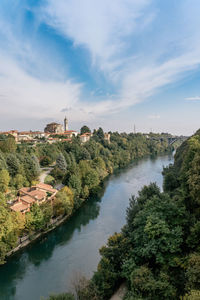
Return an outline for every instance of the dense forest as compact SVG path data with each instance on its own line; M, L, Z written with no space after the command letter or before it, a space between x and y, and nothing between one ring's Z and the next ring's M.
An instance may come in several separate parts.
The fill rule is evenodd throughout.
M141 134L111 133L110 142L105 140L103 130L100 128L94 131L92 138L87 142L82 144L79 137L74 137L71 142L66 142L62 141L51 144L41 141L34 145L23 143L17 145L12 136L0 136L0 264L5 263L6 254L14 248L18 243L20 238L26 235L33 237L36 232L42 232L51 226L51 220L60 216L69 216L82 205L82 204L88 197L97 193L101 188L101 184L108 175L113 173L115 169L122 168L129 164L133 161L146 155L153 155L167 151L171 149L165 136L161 135L151 134L147 136ZM33 186L38 182L41 168L47 168L50 172L44 182L54 186L58 183L62 183L63 187L56 195L53 203L33 204L30 211L23 215L19 212L10 211L10 204L17 197L19 188Z
M126 224L122 229L120 233L116 233L110 237L106 245L100 249L101 258L97 270L90 281L82 279L76 291L76 299L85 300L108 300L121 283L125 282L128 290L124 300L147 299L151 300L170 299L188 299L195 300L200 299L200 129L198 132L182 144L178 149L175 155L175 162L163 170L164 180L164 192L161 192L157 186L153 183L143 188L139 193L137 197L132 196L127 211ZM53 296L49 299L75 299L74 295L68 294L57 296Z

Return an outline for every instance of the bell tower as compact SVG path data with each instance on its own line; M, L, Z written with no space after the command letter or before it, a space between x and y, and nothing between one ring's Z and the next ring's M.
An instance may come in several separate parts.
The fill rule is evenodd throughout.
M64 131L68 131L68 121L66 117L65 116L64 123Z

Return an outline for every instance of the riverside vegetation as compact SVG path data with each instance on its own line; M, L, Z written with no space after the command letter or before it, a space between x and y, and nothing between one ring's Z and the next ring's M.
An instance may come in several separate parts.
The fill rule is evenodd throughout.
M99 192L100 184L108 175L113 173L115 169L124 167L134 160L150 154L155 154L164 152L170 149L167 139L164 135L151 134L148 138L141 134L127 134L111 133L111 142L104 140L104 131L100 128L96 131L94 131L93 136L87 143L81 144L79 137L74 137L71 143L67 142L58 142L53 144L43 143L39 143L35 146L24 143L17 146L12 136L0 136L0 264L5 263L7 253L17 246L20 237L27 235L33 237L35 233L44 232L52 226L50 221L54 218L61 216L65 217L70 215L81 206L84 201L90 196ZM18 189L24 186L30 186L36 184L41 171L39 167L50 167L52 168L51 173L46 177L45 182L52 185L61 182L65 185L57 194L52 205L47 202L41 205L33 204L30 211L24 215L10 210L8 203L17 197ZM85 130L85 125L81 131Z
M104 300L109 299L122 282L126 282L128 290L124 300L132 300L147 299L152 300L169 299L196 300L200 299L200 129L198 132L182 144L178 149L175 155L175 161L173 165L170 165L163 170L164 180L164 192L161 192L157 186L153 183L143 188L139 193L138 197L132 196L127 211L126 223L120 233L116 233L108 239L107 244L100 249L101 258L97 270L89 282L83 278L79 280L79 284L76 290L75 296L71 294L64 294L50 297L51 300L71 300L75 299L84 300Z

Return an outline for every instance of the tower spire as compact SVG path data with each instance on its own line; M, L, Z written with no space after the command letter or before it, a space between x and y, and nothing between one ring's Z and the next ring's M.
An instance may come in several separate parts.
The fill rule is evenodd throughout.
M64 131L68 131L68 121L65 115L64 124Z

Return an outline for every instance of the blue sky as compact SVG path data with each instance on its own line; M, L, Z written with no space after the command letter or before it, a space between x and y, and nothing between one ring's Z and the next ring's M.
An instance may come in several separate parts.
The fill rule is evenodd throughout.
M200 0L194 0L100 0L1 0L0 11L0 130L17 129L37 129L42 130L47 122L54 121L62 122L63 118L67 115L71 129L79 129L82 125L86 124L93 128L101 126L106 130L132 132L135 124L138 131L147 132L151 130L158 132L170 132L176 134L191 134L200 127L199 115L200 109Z

